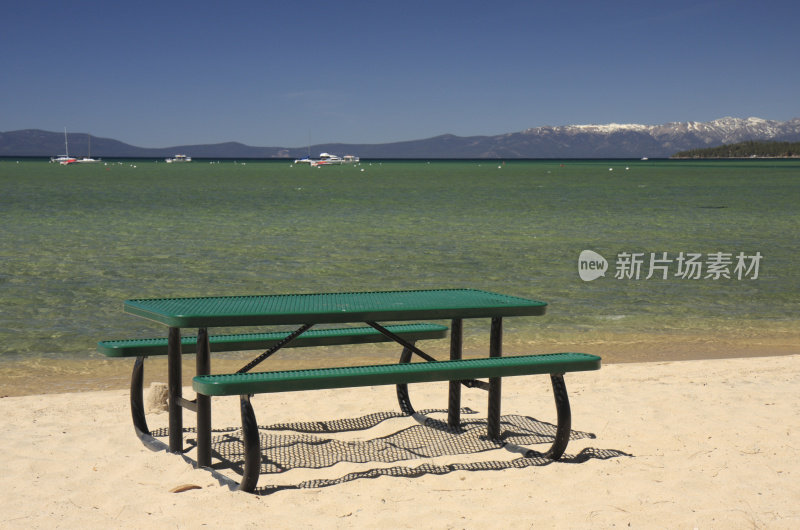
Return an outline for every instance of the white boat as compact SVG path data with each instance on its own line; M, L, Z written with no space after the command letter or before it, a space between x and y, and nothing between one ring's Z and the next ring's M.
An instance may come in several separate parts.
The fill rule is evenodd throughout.
M68 148L67 131L65 126L64 132L65 140L65 154L57 157L51 157L51 163L60 163L61 165L65 165L73 163L76 161L76 157L70 157L68 153Z
M96 163L101 161L101 159L96 159L91 157L91 137L92 136L88 135L88 154L87 156L75 159L72 163Z
M360 162L360 158L352 155L346 155L342 157L325 152L324 152L319 155L319 159L312 159L309 157L295 160L295 164L309 164L313 167L324 165L330 165L353 164Z
M184 154L176 154L173 158L169 158L165 159L166 163L185 162L190 162L192 161L191 157L188 156Z
M65 165L73 163L75 163L77 159L74 157L70 157L67 155L61 155L58 157L51 157L51 162L56 162L62 164L60 165Z

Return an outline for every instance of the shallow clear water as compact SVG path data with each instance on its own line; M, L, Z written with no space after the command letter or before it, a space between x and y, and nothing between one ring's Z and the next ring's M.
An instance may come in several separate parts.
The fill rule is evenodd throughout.
M40 161L0 159L0 219L4 232L0 248L0 377L48 361L83 364L87 377L102 356L94 351L97 340L165 334L159 326L121 312L126 298L357 290L471 287L544 300L551 304L545 318L507 320L505 350L517 353L579 349L618 361L726 354L714 344L740 352L749 349L800 350L797 330L800 284L795 265L800 219L800 161L386 161L336 167L294 167L286 161L167 164L143 161L65 167ZM614 261L623 252L676 256L681 252L762 255L757 279L643 279L614 279ZM578 255L588 248L607 258L610 268L605 277L586 283L578 275ZM467 351L484 349L486 322L467 325Z

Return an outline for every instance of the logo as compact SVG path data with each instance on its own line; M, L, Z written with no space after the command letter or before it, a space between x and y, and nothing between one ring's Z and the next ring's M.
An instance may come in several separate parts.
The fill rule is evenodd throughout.
M706 254L695 252L680 252L676 254L667 252L652 252L648 254L644 252L633 252L623 251L616 255L613 278L619 280L649 280L653 278L664 280L672 279L689 280L709 279L714 280L755 280L759 278L759 269L764 256L758 251L754 253L717 251ZM605 276L609 266L605 258L593 250L584 250L579 254L578 265L579 276L582 280L588 282Z
M597 253L591 250L584 250L579 254L578 265L578 270L580 278L584 281L588 282L604 276L608 268L608 263L604 257Z

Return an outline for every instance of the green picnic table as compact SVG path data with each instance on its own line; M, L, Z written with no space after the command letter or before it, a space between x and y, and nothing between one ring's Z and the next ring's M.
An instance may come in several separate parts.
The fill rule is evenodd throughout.
M169 446L172 452L182 452L183 423L181 410L185 404L181 394L181 328L197 328L197 376L194 380L195 389L199 389L196 402L198 458L199 465L210 465L210 396L236 392L244 394L278 391L271 383L256 382L260 375L246 372L317 324L364 323L402 346L408 355L415 354L427 361L436 362L434 358L409 341L388 329L385 323L424 320L450 320L450 375L403 375L390 366L378 367L336 382L335 378L315 388L329 388L370 384L398 384L398 393L404 382L431 380L485 372L489 378L488 384L473 380L449 380L448 424L456 428L460 422L461 385L478 386L489 391L488 424L490 438L498 438L500 425L501 378L490 374L515 375L516 368L495 362L492 368L480 368L469 360L462 361L463 319L487 318L491 320L487 358L502 358L503 317L539 316L545 314L546 302L473 289L428 290L206 297L190 298L133 299L124 302L124 311L168 326ZM208 331L211 327L270 326L290 325L299 326L283 340L254 359L235 374L228 375L224 381L209 375L211 350ZM557 381L564 371L598 369L600 358L583 354L559 354L574 357L529 361L527 369L518 373L551 373L560 422L564 400L569 413L563 381ZM286 375L291 380L329 377L320 370ZM216 392L214 385L220 382L231 387ZM313 389L315 384L303 383L297 389ZM433 372L420 365L414 370ZM294 382L284 388L291 389Z

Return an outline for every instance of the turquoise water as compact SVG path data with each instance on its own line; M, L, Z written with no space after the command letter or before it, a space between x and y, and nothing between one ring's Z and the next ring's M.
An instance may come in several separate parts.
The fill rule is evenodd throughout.
M8 368L23 363L100 358L94 351L97 340L163 334L161 327L121 312L126 298L356 290L472 287L549 301L548 315L537 319L508 319L505 350L524 353L572 347L622 361L698 355L713 354L711 343L729 344L732 353L754 349L797 350L800 278L796 266L800 211L800 161L386 161L336 167L293 167L289 161L267 161L173 164L139 161L65 167L41 161L0 159L0 219L4 232L0 248L0 362ZM623 252L676 256L681 252L762 254L758 278L684 279L614 279L614 261ZM578 276L578 255L588 248L607 258L611 268L604 277L587 283ZM485 323L467 326L467 348L482 349Z

